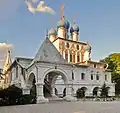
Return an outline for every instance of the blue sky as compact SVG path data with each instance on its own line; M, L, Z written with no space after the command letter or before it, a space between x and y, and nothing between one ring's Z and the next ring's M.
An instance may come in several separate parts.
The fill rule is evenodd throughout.
M13 56L15 56L34 57L34 56L41 44L45 38L45 32L46 28L56 27L56 25L60 18L60 5L63 4L65 5L65 16L67 20L71 23L74 16L74 15L78 15L76 17L76 22L80 27L80 35L79 40L84 42L88 41L91 44L92 48L92 59L95 60L99 60L107 56L111 53L116 52L120 52L120 20L120 0L45 0L45 4L54 9L56 13L54 16L46 13L38 13L34 15L27 10L27 7L23 0L0 0L0 42L8 42L12 44L13 44L14 48L13 49Z

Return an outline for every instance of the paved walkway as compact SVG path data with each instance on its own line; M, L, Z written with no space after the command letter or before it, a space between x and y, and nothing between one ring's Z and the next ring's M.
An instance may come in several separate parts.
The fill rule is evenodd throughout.
M101 102L85 101L83 102L81 101L77 102L56 102L52 103L38 104L33 105L17 106L12 106L4 107L0 107L0 113L120 113L120 103L119 101L107 102Z

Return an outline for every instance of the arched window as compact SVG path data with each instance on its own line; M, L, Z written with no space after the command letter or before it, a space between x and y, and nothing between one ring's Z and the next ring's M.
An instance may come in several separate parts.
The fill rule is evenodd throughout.
M75 52L74 51L70 51L70 62L74 62L75 64Z
M72 54L70 52L70 62L72 62Z
M69 48L69 43L66 44L67 48Z
M96 74L96 80L99 80L99 74Z
M75 64L75 54L73 54L73 61Z
M79 64L80 60L80 55L81 54L77 53L77 61Z
M85 80L85 73L81 73L81 80Z
M74 80L74 72L72 70L72 80Z
M94 68L97 68L97 66L98 65L94 64Z
M77 50L79 50L79 45L77 45Z
M107 75L105 75L105 79L107 82Z
M68 62L68 51L65 51L65 58Z
M91 74L91 80L93 80L93 74Z

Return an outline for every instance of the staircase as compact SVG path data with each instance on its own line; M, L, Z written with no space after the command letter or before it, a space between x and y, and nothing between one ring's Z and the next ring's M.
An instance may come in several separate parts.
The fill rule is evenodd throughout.
M44 96L47 97L52 97L51 92L51 86L49 82L49 80L48 82L45 78L44 83Z

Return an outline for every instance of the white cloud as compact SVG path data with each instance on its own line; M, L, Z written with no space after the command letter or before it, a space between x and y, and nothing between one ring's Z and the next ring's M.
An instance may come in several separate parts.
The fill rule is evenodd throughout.
M19 7L19 6L22 2L22 0L0 0L0 20L4 20L9 18L10 17L16 12Z
M1 50L11 48L14 46L12 44L2 43L0 43L0 49L3 49Z
M34 4L34 2L38 2L38 0L32 0L32 1L32 2L30 0L25 0L25 2L27 6L29 11L33 13L37 13L41 12L48 13L54 15L55 13L55 11L51 8L50 7L45 5L44 1L39 1L39 2L37 6L38 7L33 7L33 4L32 3L33 2Z
M32 0L33 3L37 3L39 1L37 0Z
M7 54L7 50L9 49L12 50L13 46L12 44L2 43L0 43L0 68L2 68L4 64L5 59Z

